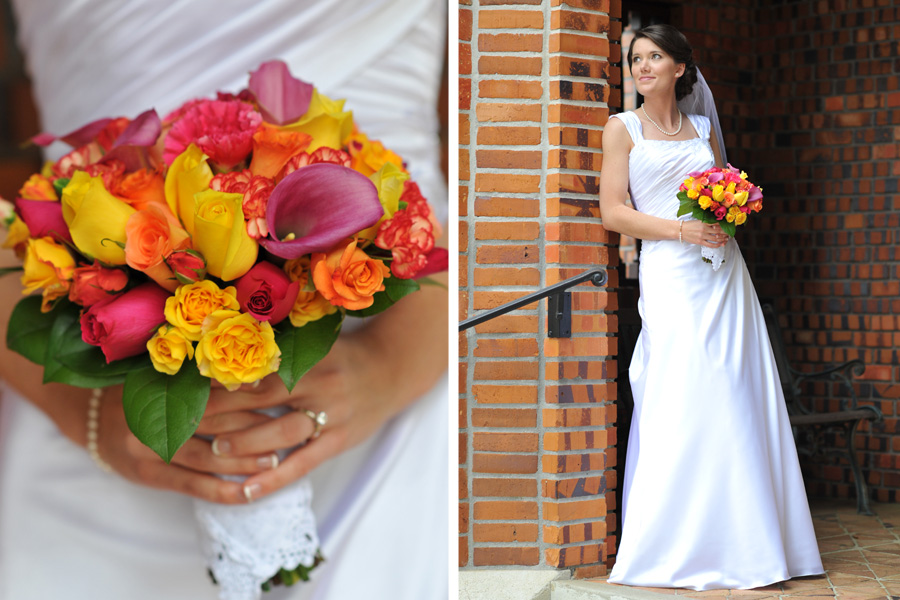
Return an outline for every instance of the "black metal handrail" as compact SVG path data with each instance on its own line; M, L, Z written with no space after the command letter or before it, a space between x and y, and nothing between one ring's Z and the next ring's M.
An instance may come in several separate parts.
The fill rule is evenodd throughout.
M548 336L553 337L571 337L571 293L567 289L590 280L596 288L603 286L609 281L605 269L595 268L502 305L460 322L459 327L460 332L479 324L548 297Z

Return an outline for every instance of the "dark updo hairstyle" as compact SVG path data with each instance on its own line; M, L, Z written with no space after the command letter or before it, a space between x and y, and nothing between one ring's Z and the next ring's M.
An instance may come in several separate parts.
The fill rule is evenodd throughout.
M693 60L693 53L692 46L684 35L673 26L665 24L657 24L645 27L635 32L628 54L628 60L629 68L632 63L632 51L635 43L638 39L645 38L649 39L674 60L676 64L681 63L685 64L685 72L677 81L675 86L676 100L680 100L690 94L697 79L697 67Z

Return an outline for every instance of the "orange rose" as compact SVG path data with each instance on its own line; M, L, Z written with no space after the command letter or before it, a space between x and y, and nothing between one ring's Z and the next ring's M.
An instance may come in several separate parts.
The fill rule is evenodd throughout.
M150 169L141 169L125 176L114 191L114 195L122 199L136 209L140 210L145 208L152 203L166 204L165 191L165 181L163 177L158 171Z
M287 131L263 122L253 136L253 154L250 169L253 175L274 178L291 158L308 147L312 139L310 135L297 131Z
M314 289L305 289L309 281L309 273L310 261L309 257L305 256L300 258L287 261L283 267L291 281L298 281L300 285L300 290L289 315L291 324L295 327L301 327L310 322L316 321L337 311L337 307L324 298L321 293Z
M357 239L339 244L327 253L316 253L312 255L311 268L316 289L332 304L351 310L358 310L372 306L374 293L385 290L383 283L384 278L390 277L390 270L379 260L371 258L364 252L357 248Z
M346 144L351 156L353 169L367 176L374 174L382 168L388 162L392 163L402 170L404 165L401 157L385 147L378 141L371 141L364 133L354 132Z
M189 236L165 204L152 204L145 209L136 212L129 217L126 225L125 260L130 267L145 273L161 286L170 291L174 291L180 285L171 270L164 261L174 250L186 247L189 243Z
M19 197L24 199L33 200L39 200L56 201L59 199L53 184L50 179L40 174L32 174L19 191Z

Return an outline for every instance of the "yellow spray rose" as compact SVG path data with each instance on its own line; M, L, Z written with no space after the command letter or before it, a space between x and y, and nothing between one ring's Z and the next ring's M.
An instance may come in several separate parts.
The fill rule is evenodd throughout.
M734 221L736 225L741 225L745 223L747 218L747 215L743 212L741 211L735 215L735 219Z
M201 253L207 260L208 273L226 281L231 281L245 274L255 264L258 253L258 244L247 232L242 206L243 194L218 192L213 190L208 190L194 195L195 206L193 223L194 227L193 240L195 249Z
M732 206L728 211L726 215L726 220L730 223L736 221L738 215L743 215L745 221L746 215L736 206Z
M214 282L208 280L203 280L178 287L173 296L167 299L164 313L168 323L181 331L188 340L197 342L200 338L203 322L206 317L218 310L225 309L238 310L240 305L236 297L236 289L231 286L221 290Z
M333 305L316 290L309 278L310 256L305 256L287 261L283 267L290 280L300 282L300 290L289 315L290 321L294 327L301 327L310 322L316 321L337 311L337 307Z
M62 212L75 246L85 255L111 265L124 265L126 261L123 247L126 240L125 227L129 217L137 211L133 208L107 191L101 177L93 177L82 171L76 171L69 183L62 191Z
M697 199L700 195L700 193L695 189L689 189L687 192L687 196L692 199Z
M75 261L65 246L57 243L50 236L42 238L33 238L28 240L25 253L21 282L23 286L23 294L27 295L38 289L43 289L42 312L48 312L52 307L52 303L57 299L67 294L74 273Z
M311 135L312 141L305 151L311 154L317 149L324 146L339 150L352 131L352 112L343 110L344 100L334 101L314 89L308 111L298 120L281 128L286 131L298 131Z
M746 190L741 192L738 192L734 194L735 201L738 206L744 206L748 199L749 194Z
M699 197L698 202L700 207L705 210L709 208L711 204L711 199L707 196L704 195Z
M209 315L204 322L201 338L196 349L196 360L201 374L216 380L232 391L245 383L252 383L278 370L280 363L281 352L274 339L274 332L269 322L260 322L248 314L230 310L220 310Z
M193 358L194 352L193 346L180 329L163 324L158 330L154 336L147 342L147 346L152 364L157 371L170 375L174 375L179 372L185 360Z
M165 195L167 203L172 211L180 220L185 229L193 236L194 230L193 221L195 208L194 195L209 188L213 173L206 160L208 157L195 144L190 144L174 161L167 172L165 182Z

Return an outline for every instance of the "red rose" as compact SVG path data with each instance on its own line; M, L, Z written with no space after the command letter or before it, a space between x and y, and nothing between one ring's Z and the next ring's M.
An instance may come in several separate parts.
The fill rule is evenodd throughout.
M189 284L201 280L206 276L207 270L206 262L203 256L197 251L190 249L185 249L172 252L165 260L166 263L175 275L179 283L184 284Z
M273 326L288 316L298 296L300 281L292 282L288 276L283 270L268 262L263 261L257 264L235 283L237 299L243 310L251 315L259 321L269 321Z
M113 296L122 292L128 283L128 276L123 270L103 267L96 260L93 265L80 266L73 271L73 279L69 291L69 299L73 302L87 308L102 301L109 300Z
M171 294L154 283L145 283L109 300L94 305L82 313L81 320L82 339L87 343L101 348L108 363L117 360L141 354L147 350L146 343L166 320L164 313L165 303Z

